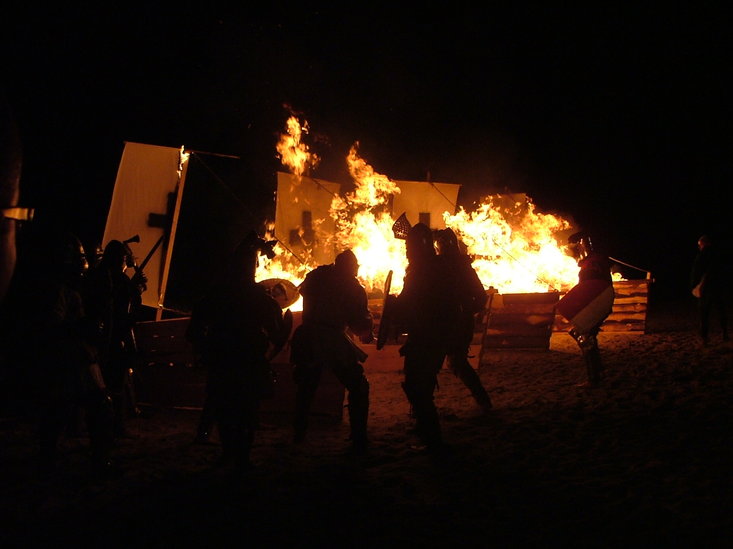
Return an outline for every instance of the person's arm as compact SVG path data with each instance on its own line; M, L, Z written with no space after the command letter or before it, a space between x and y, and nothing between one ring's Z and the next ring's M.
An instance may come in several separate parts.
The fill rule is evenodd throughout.
M374 341L373 331L373 317L368 307L368 298L365 290L356 280L352 290L352 298L354 306L348 322L348 327L355 335L359 337L361 342L366 344Z

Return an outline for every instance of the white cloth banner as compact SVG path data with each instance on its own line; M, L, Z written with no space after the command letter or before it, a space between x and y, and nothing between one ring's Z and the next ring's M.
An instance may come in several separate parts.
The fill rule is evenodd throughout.
M149 214L167 214L168 194L176 192L179 181L183 179L185 172L185 163L183 173L178 173L181 162L181 149L136 143L126 142L118 170L102 243L103 248L111 240L126 240L136 235L140 236L140 243L129 243L138 263L141 263L164 234L164 228L151 226L147 223ZM161 305L164 280L165 249L163 245L157 248L144 269L148 279L147 290L142 294L143 305L157 308Z
M459 184L406 181L395 181L401 192L394 195L392 209L394 219L396 219L404 212L412 226L420 222L420 213L430 213L430 227L434 229L442 229L446 227L443 218L443 213L455 214L458 195L460 188Z

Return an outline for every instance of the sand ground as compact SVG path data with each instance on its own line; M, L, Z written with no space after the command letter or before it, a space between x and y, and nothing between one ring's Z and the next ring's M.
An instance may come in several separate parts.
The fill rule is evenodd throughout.
M446 369L441 372L436 396L445 438L454 451L440 458L416 450L409 408L400 387L401 373L396 348L366 349L370 356L365 366L371 384L370 455L360 457L348 456L347 417L316 416L306 445L292 445L288 414L265 413L253 453L256 468L242 476L230 476L214 467L220 451L215 438L209 447L191 444L199 410L155 406L143 407L143 414L129 422L133 438L119 440L114 453L126 472L119 480L94 481L88 476L86 439L69 437L64 440L62 470L52 479L37 476L32 420L28 414L6 412L0 420L2 517L2 547L36 547L81 542L109 547L218 546L226 542L267 546L312 547L526 547L727 547L733 538L732 445L733 346L714 335L711 345L703 349L696 340L693 304L687 301L650 307L646 333L601 333L599 340L606 367L602 388L579 387L585 375L576 344L564 333L552 334L549 351L496 351L478 372L493 399L495 412L483 417L463 385Z

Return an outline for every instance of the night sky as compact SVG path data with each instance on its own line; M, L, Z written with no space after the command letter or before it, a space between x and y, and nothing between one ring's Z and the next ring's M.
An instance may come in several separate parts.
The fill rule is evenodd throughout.
M724 12L681 6L659 8L638 6L595 8L591 11L520 7L459 12L419 12L414 21L389 11L372 14L356 6L332 14L312 9L280 16L257 17L217 11L202 4L191 10L118 9L113 13L76 12L67 5L51 6L50 11L14 14L3 24L4 85L18 119L25 148L22 203L37 207L37 216L62 219L88 243L101 239L119 161L125 140L239 156L255 203L273 194L280 164L274 147L290 113L309 123L308 143L323 160L312 176L348 184L344 159L352 143L358 142L361 155L375 170L393 179L428 180L462 184L460 200L467 208L482 195L505 191L528 193L539 211L570 216L612 256L651 271L661 288L684 292L697 237L706 231L729 239L730 135L731 112L728 79L729 20Z

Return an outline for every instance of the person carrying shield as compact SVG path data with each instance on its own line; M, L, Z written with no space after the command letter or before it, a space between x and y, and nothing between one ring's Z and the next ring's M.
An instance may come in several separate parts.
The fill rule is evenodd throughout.
M597 338L603 323L612 311L615 296L611 273L612 264L608 257L594 250L590 237L581 231L570 236L568 240L568 249L576 260L580 269L578 275L578 284L565 294L558 303L557 311L573 325L568 334L575 339L581 351L587 370L588 384L593 387L600 385L603 368Z

